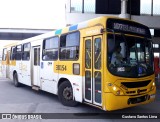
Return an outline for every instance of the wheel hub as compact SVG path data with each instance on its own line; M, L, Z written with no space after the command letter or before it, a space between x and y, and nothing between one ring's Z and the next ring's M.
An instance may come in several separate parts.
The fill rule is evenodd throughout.
M63 92L63 95L66 100L72 100L72 96L73 96L71 87L66 87Z

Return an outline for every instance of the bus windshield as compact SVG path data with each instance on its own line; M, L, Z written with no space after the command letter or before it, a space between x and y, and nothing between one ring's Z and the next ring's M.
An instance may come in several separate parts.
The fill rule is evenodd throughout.
M152 44L150 40L149 39L136 37L123 35L122 34L118 35L118 34L114 36L113 34L108 34L108 66L108 70L114 75L124 77L140 77L147 76L153 74L153 59Z

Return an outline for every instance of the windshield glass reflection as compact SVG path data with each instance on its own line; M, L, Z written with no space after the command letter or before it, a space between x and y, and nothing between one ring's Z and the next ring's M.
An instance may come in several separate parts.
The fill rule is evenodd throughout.
M144 38L133 37L129 36L121 35L115 35L109 34L108 37L108 68L111 73L118 76L129 77L139 77L153 74L153 59L152 50L151 41ZM114 40L115 37L115 42Z

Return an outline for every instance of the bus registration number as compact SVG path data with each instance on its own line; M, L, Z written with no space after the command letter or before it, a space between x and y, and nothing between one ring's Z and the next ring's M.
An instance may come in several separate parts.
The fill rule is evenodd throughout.
M67 69L66 65L56 65L56 70L64 71L68 70Z

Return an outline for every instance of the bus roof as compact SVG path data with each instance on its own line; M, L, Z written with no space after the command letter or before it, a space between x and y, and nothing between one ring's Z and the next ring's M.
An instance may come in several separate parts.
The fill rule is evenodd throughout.
M99 24L106 24L104 23L107 18L117 18L115 17L103 16L101 17L100 17L88 20L80 23L65 27L62 29L58 29L54 31L49 32L41 35L26 39L24 40L26 41L31 39L34 40L40 39L48 37L48 38L54 36L58 35L63 34L74 31L85 28L93 26Z
M18 42L13 42L15 43L11 43L4 46L4 48L7 48L18 44Z
M16 44L26 43L29 42L38 40L52 37L58 35L63 34L74 31L89 27L91 27L97 25L102 25L102 26L106 25L106 20L109 19L113 18L114 19L127 20L129 19L120 18L112 16L102 16L100 17L99 17L85 21L74 25L65 27L62 29L60 29L53 31L43 34L33 37L26 39L23 40L18 43L14 43L13 45ZM12 43L11 45L6 45L8 46L12 46ZM138 22L132 21L133 22L137 23ZM129 21L131 21L130 19ZM144 26L143 24L142 26Z
M62 29L58 29L54 31L53 31L43 34L33 37L26 39L25 39L22 41L28 42L32 40L32 41L41 39L48 38L58 35L64 34L70 32L78 30L85 28L90 27L97 25L103 25L103 27L106 23L106 20L110 18L121 19L123 18L120 18L112 16L102 16L100 17L99 17L92 19L82 22L80 22L80 23L65 27ZM125 19L123 20L127 20L129 19Z

